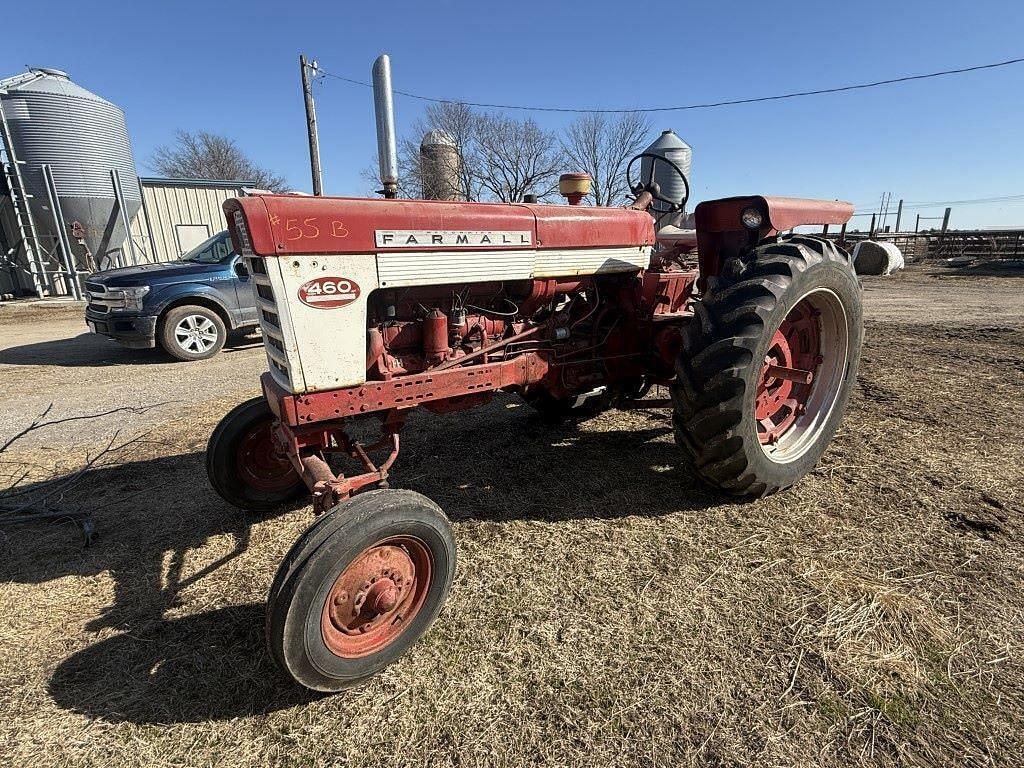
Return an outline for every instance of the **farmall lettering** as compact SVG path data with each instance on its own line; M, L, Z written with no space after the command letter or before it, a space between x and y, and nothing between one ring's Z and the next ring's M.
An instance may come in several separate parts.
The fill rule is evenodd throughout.
M532 232L528 230L524 231L445 231L423 230L375 230L376 244L379 248L412 248L428 246L433 247L467 248L494 247L528 247L532 245Z
M332 309L345 306L355 301L360 296L360 288L356 282L347 278L346 277L320 277L309 281L300 286L298 290L298 298L304 304L315 309Z

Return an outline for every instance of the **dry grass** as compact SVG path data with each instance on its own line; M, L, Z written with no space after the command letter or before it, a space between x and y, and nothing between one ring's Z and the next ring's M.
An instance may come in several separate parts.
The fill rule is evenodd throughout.
M100 472L88 493L98 506L163 482L165 486L100 514L101 540L85 551L67 527L6 531L0 556L0 763L15 765L587 765L1014 765L1024 750L1022 463L1024 459L1024 353L1019 326L967 328L871 323L859 387L843 428L818 469L793 490L754 504L735 504L705 491L682 469L662 412L610 413L570 428L546 429L512 398L464 415L413 418L395 480L437 500L455 520L460 562L452 597L434 629L410 655L362 688L334 697L309 696L285 683L262 648L262 601L277 561L308 521L308 509L251 521L218 500L204 483L201 452L208 430L231 403L220 401L153 435L169 447L138 452L134 465Z

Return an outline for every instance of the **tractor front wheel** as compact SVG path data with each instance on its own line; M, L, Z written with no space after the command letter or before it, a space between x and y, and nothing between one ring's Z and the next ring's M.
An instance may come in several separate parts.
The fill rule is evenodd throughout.
M723 277L716 278L695 308L695 318L685 332L673 390L675 439L689 455L698 476L711 485L734 496L761 497L792 485L815 466L837 429L856 376L863 335L861 293L849 256L829 241L811 236L797 235L759 246L745 256L726 263Z
M342 503L315 521L282 561L268 596L266 628L268 648L279 666L297 683L314 691L333 692L360 683L399 658L431 627L448 595L455 572L456 548L450 524L440 508L424 496L410 491L385 489L367 492Z
M214 430L208 442L206 454L206 468L210 484L224 500L237 507L262 512L269 511L307 492L306 486L287 458L279 453L272 437L273 415L264 397L257 397L240 404L226 415Z

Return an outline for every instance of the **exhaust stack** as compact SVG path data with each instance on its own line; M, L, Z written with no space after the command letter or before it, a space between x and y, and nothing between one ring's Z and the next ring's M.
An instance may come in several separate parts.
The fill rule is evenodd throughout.
M398 177L397 166L397 156L390 62L388 54L382 54L374 62L372 71L380 176L383 187L382 191L385 198L395 198L397 194Z

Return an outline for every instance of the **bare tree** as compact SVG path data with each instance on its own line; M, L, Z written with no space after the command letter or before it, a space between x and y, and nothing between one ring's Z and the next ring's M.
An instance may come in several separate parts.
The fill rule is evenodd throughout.
M622 204L629 200L629 192L625 177L626 166L631 158L643 150L646 138L651 129L648 121L640 113L630 112L614 118L601 114L588 114L578 119L568 126L562 141L563 150L576 169L589 173L593 180L592 195L597 206L608 206Z
M501 115L485 114L477 119L477 139L480 155L480 182L487 193L495 199L506 202L520 202L524 195L532 193L541 198L549 197L556 190L558 177L563 163L559 143L553 134L543 130L530 118L521 121Z
M259 166L244 154L234 141L227 137L203 131L196 133L180 130L175 133L175 144L157 147L149 163L158 172L169 178L186 178L247 181L260 188L280 192L287 188L285 178Z
M555 135L540 128L532 119L518 120L497 114L479 114L467 105L453 102L430 104L422 118L414 123L409 134L398 143L399 195L412 198L422 197L432 181L424 179L420 145L422 138L431 131L439 131L449 139L457 151L457 168L447 169L458 177L459 196L469 200L521 201L524 195L532 193L541 198L550 197L557 187L557 179L563 164L561 148ZM366 167L361 176L376 187L378 177L375 167Z

